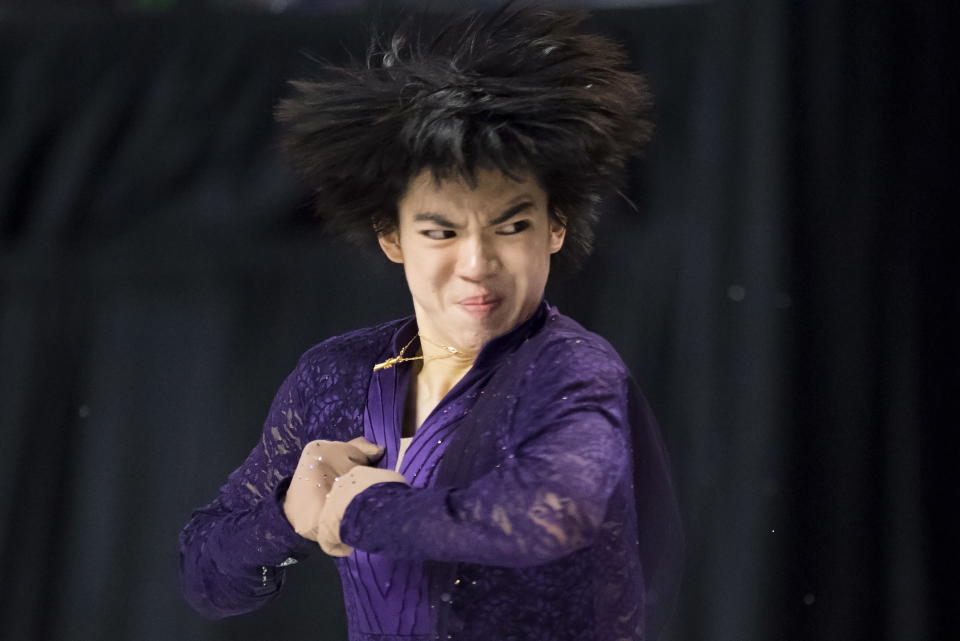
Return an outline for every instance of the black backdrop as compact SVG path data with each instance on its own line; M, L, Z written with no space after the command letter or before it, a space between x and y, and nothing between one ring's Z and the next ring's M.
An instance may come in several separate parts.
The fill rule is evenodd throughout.
M956 424L957 289L952 253L956 79L948 67L949 22L931 3L732 1L596 13L592 26L624 41L657 95L658 134L644 161L635 163L629 194L640 211L612 198L598 232L598 250L581 274L551 282L547 299L619 348L655 407L674 461L688 537L687 569L672 640L930 640L949 636L956 599ZM402 277L390 264L319 237L302 193L277 158L270 111L287 78L310 72L306 52L335 59L362 49L367 13L309 17L194 14L155 17L103 15L7 16L0 21L0 511L0 640L345 639L342 601L333 566L321 555L294 569L281 597L259 613L212 624L181 602L176 581L176 536L192 508L206 501L254 443L275 388L307 346L336 333L410 313Z

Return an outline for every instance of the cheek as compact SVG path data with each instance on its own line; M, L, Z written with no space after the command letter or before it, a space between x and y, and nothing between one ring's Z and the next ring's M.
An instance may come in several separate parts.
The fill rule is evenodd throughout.
M443 290L445 283L449 282L450 276L453 272L452 261L445 256L446 252L434 251L413 252L413 257L405 262L405 270L409 287L413 293L423 296L439 292Z
M518 247L505 253L505 266L509 264L509 271L517 282L528 283L535 287L540 285L541 281L545 280L549 271L549 254L545 243L537 243L536 247Z

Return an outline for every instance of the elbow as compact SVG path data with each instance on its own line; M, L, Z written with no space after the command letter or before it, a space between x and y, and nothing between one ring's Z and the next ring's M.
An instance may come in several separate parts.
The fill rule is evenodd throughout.
M205 554L205 545L193 535L193 531L188 525L181 533L179 555L179 581L181 594L185 602L195 611L208 620L218 620L232 615L232 609L217 603L216 595L224 591L212 584L208 578L213 568L211 559Z
M262 584L262 578L259 573L242 577L226 574L220 571L210 559L199 559L181 551L180 564L180 583L181 593L186 603L207 620L218 620L255 611L277 596L282 586L284 573L277 570L266 584Z
M230 617L248 613L257 609L264 604L260 603L254 604L247 607L238 607L234 604L231 608L216 603L212 600L206 598L186 597L187 602L195 611L208 620L213 621L217 621Z
M551 510L549 514L531 514L531 520L536 526L535 530L536 534L525 548L524 553L519 555L517 567L541 565L559 560L594 544L599 537L602 519L600 515L594 514L595 510L583 508L573 502L567 502L564 510Z
M521 553L516 556L513 563L506 564L511 567L522 568L544 565L561 560L591 546L596 538L581 531L570 531L565 539L552 539L537 541L531 546L520 546Z
M261 592L254 594L238 590L238 586L231 586L220 583L212 586L200 578L193 579L184 577L181 584L181 592L188 605L206 619L214 621L251 612L261 608L278 594L280 584L272 584Z
M216 607L211 601L204 596L184 592L183 595L186 602L191 608L207 620L214 621L220 620L228 617L234 614L233 612Z
M233 608L224 608L217 605L207 598L185 595L185 599L190 607L206 619L212 621L216 621L252 611L254 608L239 609Z
M211 585L204 579L202 573L193 568L188 568L184 562L184 558L181 554L180 573L180 583L181 593L184 600L192 609L208 620L219 620L238 613L227 604L217 602L217 594L222 591Z
M214 601L212 591L208 589L201 577L192 575L181 567L180 578L181 593L184 600L192 609L208 620L219 620L232 615L231 609L218 606Z
M537 554L531 555L535 560L537 564L544 564L560 560L593 545L597 538L597 529L592 526L584 527L581 523L567 529L563 533L548 544L543 546Z

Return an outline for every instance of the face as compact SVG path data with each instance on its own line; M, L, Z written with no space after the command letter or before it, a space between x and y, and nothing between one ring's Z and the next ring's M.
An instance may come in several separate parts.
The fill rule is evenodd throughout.
M562 247L565 228L548 215L547 195L530 174L520 174L524 182L516 182L497 170L477 170L476 190L458 179L445 180L437 187L429 170L425 170L411 180L405 193L398 203L398 227L391 232L379 236L380 246L390 260L403 264L420 331L427 338L475 355L487 341L509 331L532 315L542 297L549 273L550 256Z

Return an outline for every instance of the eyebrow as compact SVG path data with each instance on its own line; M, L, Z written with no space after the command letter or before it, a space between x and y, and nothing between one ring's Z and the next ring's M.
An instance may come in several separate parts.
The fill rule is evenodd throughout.
M432 222L441 227L460 230L461 226L454 223L441 214L432 212L421 212L414 215L414 222L422 222L420 221ZM491 221L488 225L493 226L504 222L533 206L532 202L528 200L513 206L504 213Z

